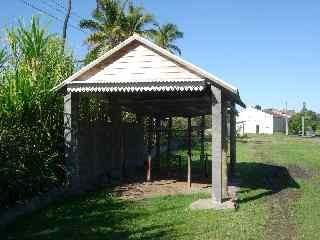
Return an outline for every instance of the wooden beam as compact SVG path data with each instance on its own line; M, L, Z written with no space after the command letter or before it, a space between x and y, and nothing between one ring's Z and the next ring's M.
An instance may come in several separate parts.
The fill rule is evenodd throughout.
M212 155L211 153L212 159L212 199L217 202L222 203L222 95L221 90L215 87L216 86L211 86L212 98Z
M228 198L228 149L228 132L227 121L228 117L227 116L227 112L228 102L225 101L224 97L222 97L221 105L222 125L221 131L222 143L221 156L222 154L222 199Z
M210 110L211 105L207 104L203 104L189 105L179 104L177 108L177 104L173 102L172 104L151 104L147 105L141 104L123 104L122 106L129 111L132 112L140 113L144 115L150 114L163 117L164 116L186 116L184 117L192 116L196 116L208 114L211 112Z
M231 103L230 120L230 167L229 176L234 178L236 159L236 115L235 102Z
M151 154L152 150L152 145L153 127L153 118L151 117L149 117L148 130L148 151L147 168L147 181L151 181L151 177L152 163L152 158Z
M192 132L191 123L191 117L188 117L188 154L187 152L188 156L188 176L187 180L188 184L188 187L191 188L191 171L192 165L191 167L192 161L192 141L191 136Z

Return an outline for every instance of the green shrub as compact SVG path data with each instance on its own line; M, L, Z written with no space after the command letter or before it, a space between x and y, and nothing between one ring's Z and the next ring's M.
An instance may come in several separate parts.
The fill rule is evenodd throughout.
M56 36L48 34L46 30L40 26L38 18L33 17L29 26L25 26L21 20L16 26L6 30L7 44L3 53L2 69L0 75L3 83L0 88L0 196L0 206L4 207L14 203L19 200L23 200L32 197L38 193L47 191L55 185L60 185L66 182L63 160L63 101L61 97L50 91L58 83L69 76L75 69L73 54L63 50L61 40Z

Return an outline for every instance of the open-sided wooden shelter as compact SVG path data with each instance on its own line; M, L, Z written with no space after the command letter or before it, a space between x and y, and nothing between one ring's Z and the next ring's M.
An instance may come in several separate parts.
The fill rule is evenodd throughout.
M110 155L101 153L98 157L100 161L96 168L100 169L107 164L114 171L121 170L121 147L120 129L120 109L128 112L132 112L144 117L155 117L159 118L180 116L189 117L212 114L212 198L218 202L222 202L222 161L226 158L228 141L227 126L227 119L230 120L230 167L233 169L236 157L235 103L244 106L240 98L238 89L218 78L147 40L137 35L134 35L123 42L74 74L55 88L65 95L65 122L66 162L69 166L73 185L81 185L86 170L81 170L91 164L91 159L90 151L105 151L103 139L109 140L108 145L112 147ZM87 141L84 145L80 135L81 123L79 123L79 100L83 94L88 93L98 94L107 99L113 110L111 126L99 129L96 134L104 135L100 138L100 143L91 143ZM136 139L129 144L141 152L141 138L138 133ZM145 155L137 155L137 161ZM231 117L227 118L227 108ZM95 144L100 146L98 150ZM85 152L82 148L88 148Z

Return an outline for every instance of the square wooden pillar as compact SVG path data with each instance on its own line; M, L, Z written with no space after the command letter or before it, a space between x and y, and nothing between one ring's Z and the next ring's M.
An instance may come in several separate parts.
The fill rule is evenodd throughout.
M230 164L229 175L230 177L234 177L235 172L236 156L236 114L235 103L233 102L231 103L230 116Z
M80 187L79 152L79 107L80 109L79 102L79 94L75 93L69 93L64 96L64 134L65 154L64 154L66 166L68 170L68 177L71 188L77 189Z
M226 164L227 151L226 132L226 105L223 101L222 94L221 90L215 87L216 86L211 86L212 112L212 199L216 202L221 203L224 197L226 188L227 181L227 177L223 170L225 169L224 164Z

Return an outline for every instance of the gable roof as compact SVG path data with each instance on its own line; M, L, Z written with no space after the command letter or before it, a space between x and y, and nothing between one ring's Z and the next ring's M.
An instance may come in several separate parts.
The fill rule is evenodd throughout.
M160 47L148 40L135 34L129 38L118 45L84 67L64 81L51 90L59 90L73 81L77 81L79 77L85 74L98 65L107 59L110 58L115 54L123 49L135 41L139 42L138 43L146 46L152 50L164 56L170 60L177 63L184 68L189 71L193 72L202 78L206 79L232 93L233 94L238 95L238 89L219 78L196 66L192 64L164 49Z

